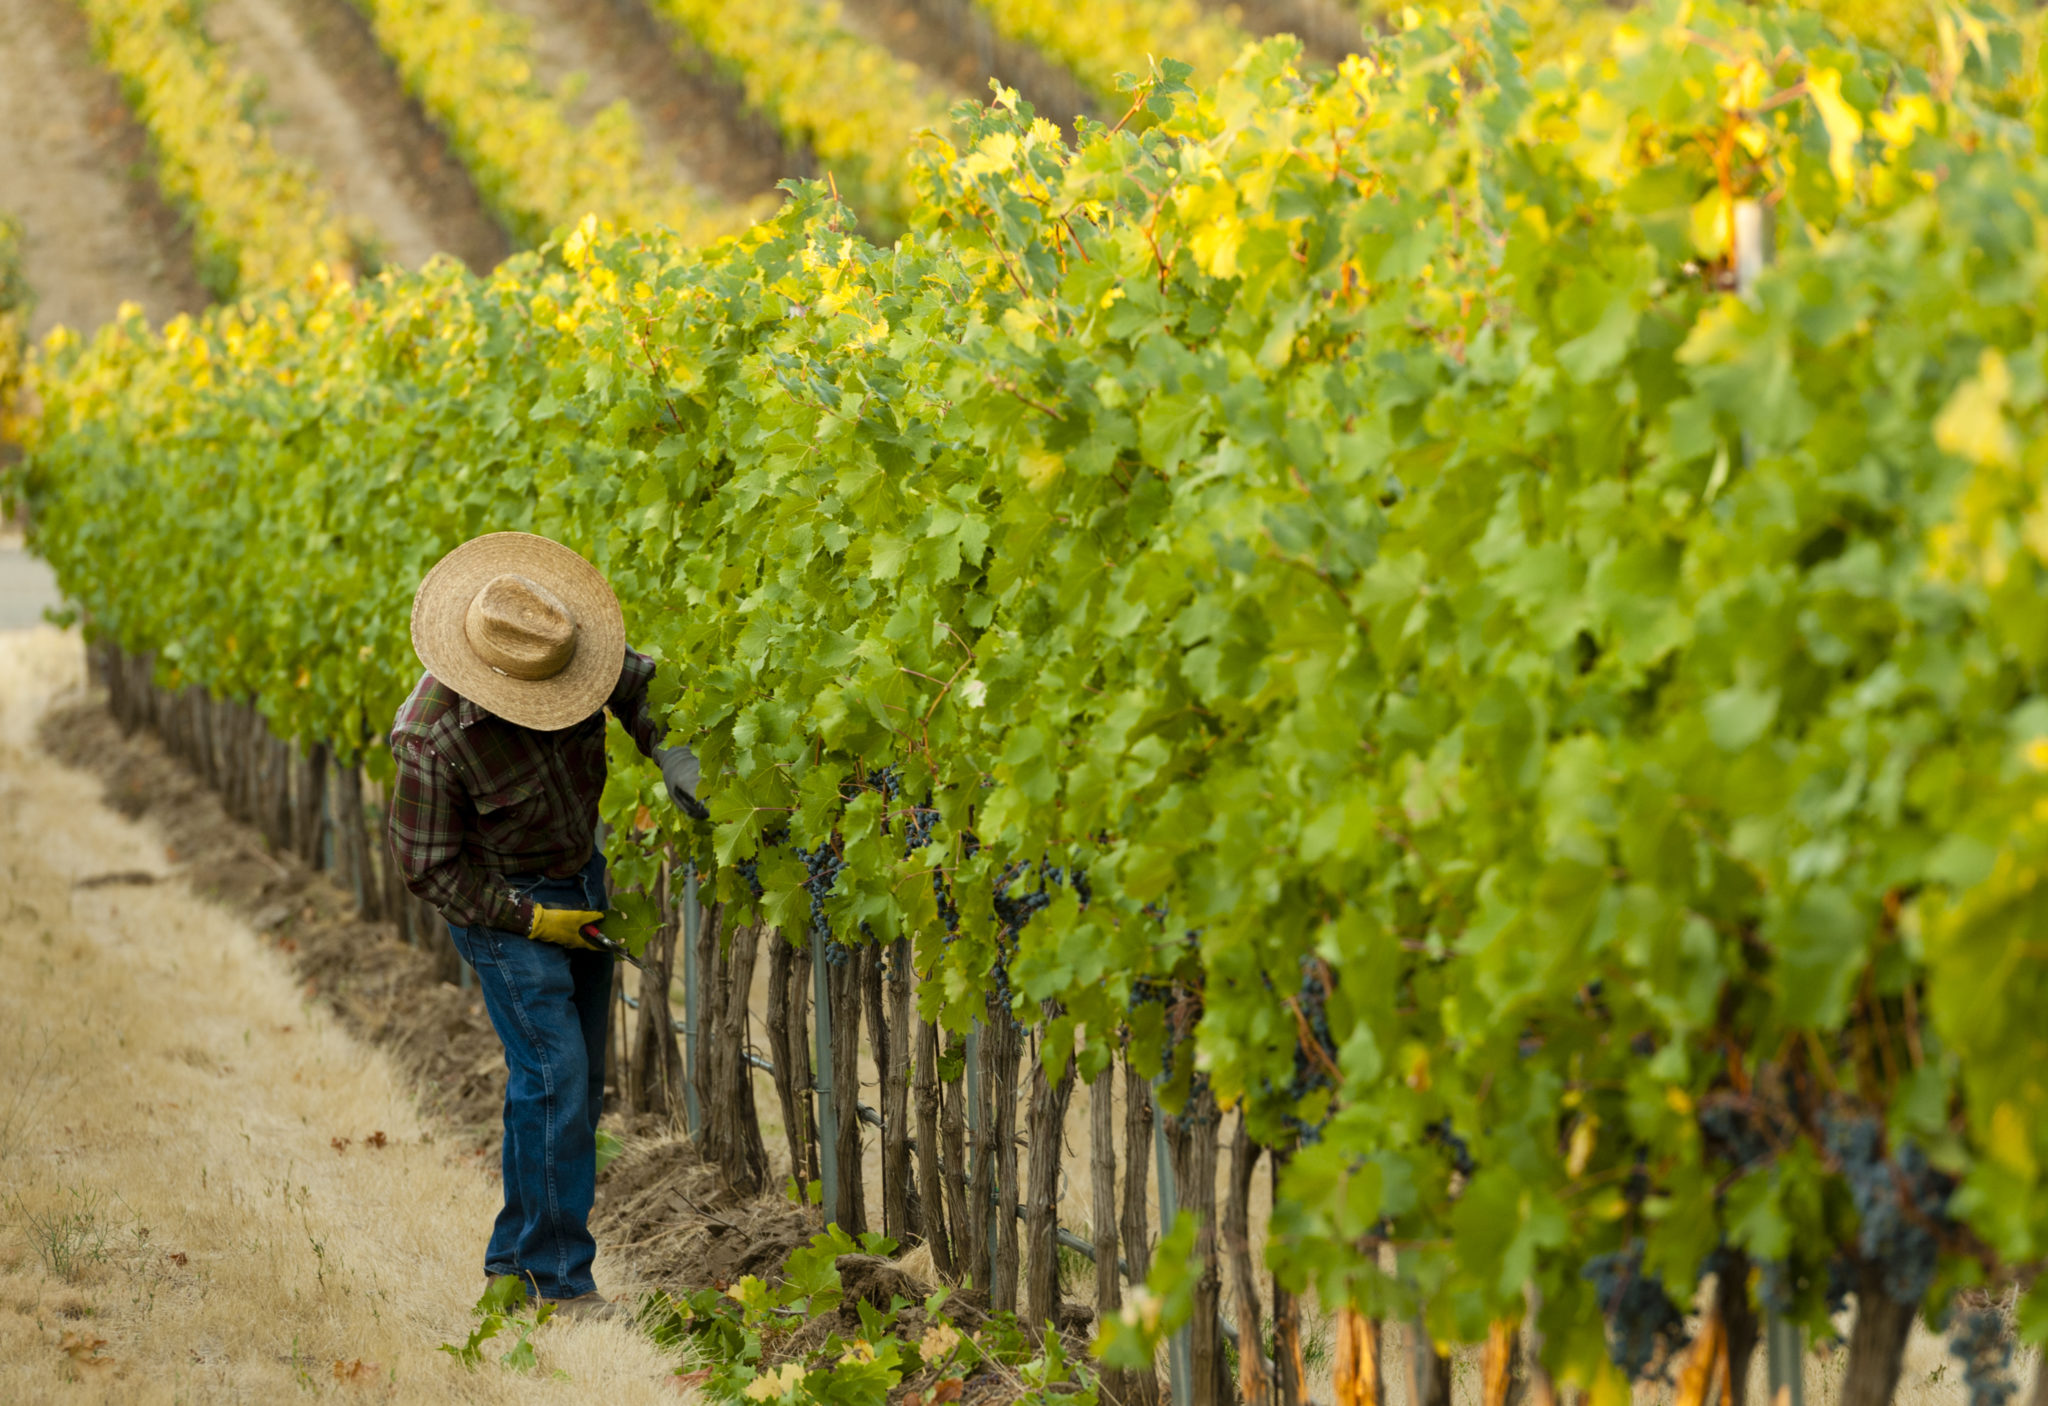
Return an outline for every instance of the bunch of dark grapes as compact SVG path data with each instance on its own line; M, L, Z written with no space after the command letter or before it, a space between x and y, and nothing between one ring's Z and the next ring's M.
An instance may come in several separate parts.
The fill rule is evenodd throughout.
M1698 1120L1706 1152L1724 1161L1733 1169L1740 1170L1767 1159L1771 1152L1771 1144L1754 1116L1731 1097L1711 1095L1701 1101Z
M1139 978L1133 982L1129 1000L1133 1007L1149 1004L1164 1003L1170 994L1170 985L1163 983L1157 983L1145 978Z
M1021 861L1006 866L994 884L993 907L999 926L1003 931L1014 934L1051 903L1050 886L1043 882L1036 888L1013 894L1012 888L1016 881L1033 867Z
M1933 1228L1947 1222L1946 1208L1955 1181L1932 1167L1918 1147L1910 1143L1901 1147L1895 1160L1885 1157L1882 1123L1869 1114L1832 1111L1821 1115L1821 1129L1827 1149L1840 1167L1859 1215L1858 1250L1863 1262L1881 1266L1885 1293L1898 1302L1917 1306L1935 1279L1940 1244Z
M1593 1286L1607 1322L1610 1359L1635 1382L1652 1374L1653 1364L1670 1362L1689 1340L1684 1317L1668 1296L1659 1275L1644 1272L1642 1240L1634 1239L1621 1252L1593 1257L1584 1265L1581 1277Z
M911 805L904 823L905 856L913 855L930 844L939 813L936 808L928 805ZM944 926L946 943L951 943L958 936L959 914L944 874L935 868L931 874L931 882L937 911Z
M764 889L758 878L758 857L752 857L734 862L734 869L748 885L754 898L758 900L764 895Z
M2009 1374L2013 1353L2013 1340L2001 1314L1987 1307L1963 1313L1950 1340L1950 1352L1964 1363L1964 1380L1969 1392L1969 1406L2004 1406L2017 1390Z
M1425 1126L1424 1133L1426 1140L1441 1144L1449 1157L1453 1170L1461 1177L1470 1178L1476 1170L1476 1164L1470 1154L1467 1143L1455 1131L1450 1117L1446 1115L1438 1121Z
M809 934L814 944L821 944L828 966L841 966L851 957L850 949L833 938L830 921L825 909L825 900L834 888L838 876L845 866L843 857L829 839L808 850L798 846L793 851L806 867L805 889L810 903Z
M1294 1053L1294 1072L1288 1095L1292 1106L1297 1108L1312 1095L1335 1087L1327 1070L1335 1064L1335 1045L1327 1021L1327 991L1322 980L1323 967L1311 957L1304 955L1300 962L1301 978L1295 1002L1319 1050L1315 1054L1298 1038ZM1320 1141L1331 1112L1327 1110L1318 1122L1312 1125L1291 1112L1284 1120L1304 1145L1314 1145Z
M762 833L755 856L735 862L733 867L748 885L753 897L757 900L764 896L764 889L758 878L758 861L760 852L785 844L789 838L786 827Z

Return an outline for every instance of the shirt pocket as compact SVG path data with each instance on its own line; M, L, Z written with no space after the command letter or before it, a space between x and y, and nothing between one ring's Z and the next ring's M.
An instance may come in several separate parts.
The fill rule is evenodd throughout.
M543 781L531 778L508 784L496 790L473 796L473 803L480 818L495 823L507 821L527 810L544 789Z

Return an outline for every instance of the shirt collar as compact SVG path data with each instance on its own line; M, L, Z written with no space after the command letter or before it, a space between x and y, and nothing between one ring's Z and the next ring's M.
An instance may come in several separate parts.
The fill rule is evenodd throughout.
M458 695L457 721L459 728L468 729L478 722L491 716L487 711L467 697Z

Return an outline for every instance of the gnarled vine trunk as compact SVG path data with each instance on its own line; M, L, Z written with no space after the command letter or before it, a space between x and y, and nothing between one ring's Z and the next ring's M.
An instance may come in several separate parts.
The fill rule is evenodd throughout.
M1846 1368L1838 1406L1889 1406L1898 1383L1905 1347L1916 1313L1916 1305L1899 1302L1885 1291L1882 1264L1866 1261L1858 1266L1855 1315L1850 1335Z

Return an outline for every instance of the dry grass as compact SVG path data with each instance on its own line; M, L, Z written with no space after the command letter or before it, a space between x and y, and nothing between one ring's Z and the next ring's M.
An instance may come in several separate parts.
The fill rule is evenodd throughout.
M11 1402L275 1402L310 1394L393 1401L675 1401L671 1363L629 1330L613 1324L552 1324L537 1336L542 1372L521 1378L493 1366L471 1375L435 1348L465 1335L497 1190L477 1161L434 1139L394 1067L304 1000L284 966L241 922L188 894L160 840L98 804L93 784L34 753L32 723L46 700L78 681L82 660L76 639L49 629L0 635L0 1087L0 1400ZM79 879L136 871L164 876L159 883L78 887Z

